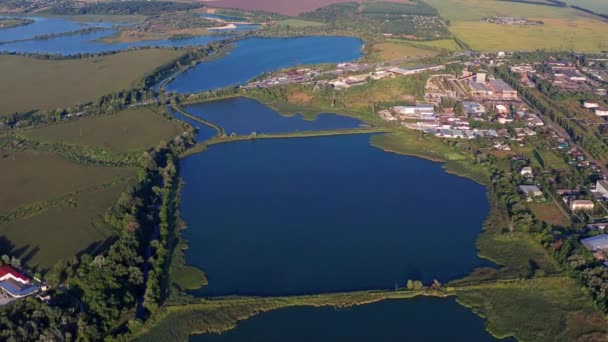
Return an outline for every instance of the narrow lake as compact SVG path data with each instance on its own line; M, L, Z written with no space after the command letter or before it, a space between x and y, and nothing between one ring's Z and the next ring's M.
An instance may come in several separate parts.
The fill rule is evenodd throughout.
M34 23L0 30L0 42L4 42L16 40L29 39L37 36L53 34L57 34L75 31L86 28L93 27L103 27L108 28L118 24L105 22L76 22L61 18L27 17L19 17L34 20ZM9 15L0 15L0 18L11 18L16 17Z
M445 281L466 275L477 266L490 264L476 257L475 240L489 209L484 187L468 179L447 174L438 163L385 152L370 145L370 135L353 135L298 139L264 140L216 145L202 153L183 159L180 171L185 182L181 212L189 226L183 233L191 246L186 252L186 262L205 270L210 283L197 294L207 296L236 294L257 295L283 295L371 289L389 289L410 279L420 279L427 283L435 279Z
M235 48L225 57L202 63L184 73L167 85L167 90L182 93L193 93L242 84L260 74L298 65L326 63L335 63L358 60L361 56L362 41L357 38L349 37L311 36L313 37L279 38L250 38L237 42Z
M236 328L220 334L195 335L190 337L190 342L218 342L259 341L271 342L278 341L302 342L315 341L347 341L351 342L362 341L473 341L480 342L497 340L484 330L483 320L465 308L458 305L454 299L416 298L405 300L392 300L345 309L336 309L328 307L293 307L264 313L238 323Z
M363 123L354 118L327 113L317 115L314 120L307 120L298 114L291 116L283 116L267 106L255 100L242 97L232 98L194 104L185 106L184 109L189 113L223 127L227 134L234 132L240 135L247 135L253 132L259 133L280 133L301 131L347 129L360 127Z
M0 45L0 51L23 53L56 54L65 55L72 55L90 53L98 53L112 51L120 51L137 47L173 47L196 46L205 45L211 42L226 39L227 35L200 36L181 39L176 39L154 40L131 42L111 43L105 43L98 40L112 35L118 32L114 29L105 30L83 33L66 35L48 39L39 39L8 43Z

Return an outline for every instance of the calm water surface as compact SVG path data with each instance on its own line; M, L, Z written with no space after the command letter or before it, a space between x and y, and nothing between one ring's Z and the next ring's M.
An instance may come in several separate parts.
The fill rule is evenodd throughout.
M185 106L185 110L189 113L214 123L224 128L227 134L234 132L240 135L247 135L253 132L260 133L280 133L300 131L321 130L355 128L361 126L362 122L356 119L335 114L320 114L313 120L306 120L301 115L283 116L267 106L255 100L242 97L238 97L215 101L205 102Z
M302 307L293 307L264 313L238 323L235 329L219 334L194 335L190 337L190 342L226 342L249 341L281 342L338 341L414 341L418 342L431 341L473 341L478 342L498 341L485 331L482 319L457 304L454 299L416 298L405 300L392 300L345 309Z
M235 294L262 295L282 295L383 288L392 288L397 284L404 285L407 279L420 279L427 283L435 279L444 281L468 274L474 267L489 264L476 256L475 241L489 209L484 188L471 180L447 174L439 164L417 158L387 153L369 145L370 135L353 135L301 139L263 140L216 145L201 153L182 160L181 170L185 183L181 212L190 227L183 232L190 245L185 257L188 263L205 270L210 283L198 294L208 296Z
M114 23L102 22L86 23L76 22L61 18L26 17L21 17L34 20L36 22L29 24L0 30L0 42L5 42L9 41L27 39L43 35L65 33L91 27L111 27L118 24ZM10 18L15 17L8 15L0 15L0 18ZM2 50L1 45L0 50Z
M235 48L225 57L200 64L181 75L167 86L167 91L176 91L182 93L193 93L242 84L254 77L263 73L298 65L354 61L361 57L362 42L358 38L348 37L318 37L279 38L250 38L237 42Z
M65 55L72 55L88 53L98 53L110 51L120 51L136 47L176 47L206 45L211 42L225 39L229 36L222 35L206 36L200 36L182 39L168 40L170 39L132 42L110 43L105 43L98 40L114 34L118 31L111 29L106 30L63 36L49 39L37 40L30 40L26 41L9 43L0 45L0 51L24 53L58 54Z

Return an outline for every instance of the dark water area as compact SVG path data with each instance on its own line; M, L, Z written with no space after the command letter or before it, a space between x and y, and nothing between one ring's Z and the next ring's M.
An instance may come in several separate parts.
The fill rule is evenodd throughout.
M0 42L5 42L17 40L29 39L38 36L52 34L57 34L75 31L87 28L94 27L110 28L111 27L119 24L106 22L98 22L86 23L76 22L61 18L27 17L18 17L21 18L30 19L35 21L34 23L0 30ZM0 18L11 18L16 17L9 15L0 15ZM1 45L0 50L2 50Z
M281 38L250 38L237 42L235 48L225 57L198 64L197 66L182 74L173 81L167 85L167 90L182 93L193 93L242 84L263 73L298 65L326 63L337 63L358 60L361 56L362 41L357 38L351 37L309 36L311 37Z
M408 279L419 279L428 284L434 279L445 281L466 275L476 267L491 264L477 257L475 243L489 209L484 187L468 179L447 174L440 164L417 158L388 153L370 145L370 134L299 139L264 140L216 145L201 154L191 156L181 161L181 174L186 183L183 193L181 213L188 224L184 234L190 245L186 253L187 263L204 269L210 284L196 294L206 296L214 296L234 294L268 296L373 289L391 289L397 284L403 286Z
M465 308L457 304L454 299L422 298L414 298L405 300L391 300L345 309L337 309L329 307L292 307L260 314L238 323L236 328L220 334L195 335L190 337L189 342L225 342L250 341L281 342L285 341L296 342L323 341L339 342L374 341L414 341L418 342L453 341L473 341L477 342L498 341L484 329L484 321ZM510 339L502 341L514 341Z
M178 119L188 123L194 127L198 130L195 137L196 142L202 142L211 138L217 135L217 131L213 128L201 123L191 119L185 116L169 107L168 109L170 114L174 115Z
M255 100L241 97L199 103L185 106L184 109L189 113L223 127L228 135L233 132L242 135L247 135L253 132L259 133L280 133L317 130L329 130L355 128L362 126L362 121L349 117L327 113L317 115L314 120L306 120L301 115L285 116L281 115L269 107Z
M23 53L56 54L63 55L72 55L90 53L99 53L113 51L120 51L140 47L171 47L200 46L230 37L225 35L201 36L179 39L170 39L132 42L110 43L105 43L98 40L113 35L118 31L111 29L106 30L68 35L47 39L31 40L9 43L0 45L0 51Z

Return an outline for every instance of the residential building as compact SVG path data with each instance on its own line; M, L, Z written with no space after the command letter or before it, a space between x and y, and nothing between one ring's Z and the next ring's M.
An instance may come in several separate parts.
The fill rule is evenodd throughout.
M595 114L598 116L608 116L608 108L606 107L599 107L595 109Z
M574 200L570 202L570 209L573 211L586 211L593 210L594 208L594 204L592 201L588 200Z
M518 188L520 192L524 193L528 198L529 199L540 197L544 196L543 195L542 191L535 185L520 185Z
M583 107L586 108L590 108L588 109L594 108L598 108L599 106L599 104L595 102L584 101L583 103Z
M525 176L533 176L533 171L531 167L527 166L525 167L523 167L520 172L520 175Z
M606 180L600 180L596 182L596 191L602 195L606 197L608 197L608 181Z
M608 234L603 234L592 237L581 240L581 242L588 250L593 251L604 250L608 249Z
M16 298L28 296L38 291L41 288L37 285L32 283L28 277L9 265L0 266L0 288L5 291L9 295Z

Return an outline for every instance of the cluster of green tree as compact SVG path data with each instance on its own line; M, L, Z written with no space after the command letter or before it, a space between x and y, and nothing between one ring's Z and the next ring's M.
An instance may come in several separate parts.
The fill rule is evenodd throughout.
M322 29L337 29L355 32L362 32L363 35L377 34L411 35L415 36L419 39L436 39L451 36L435 9L419 0L405 4L389 3L385 2L355 3L345 3L333 4L302 15L302 19L317 21L322 21L328 25Z
M58 15L82 15L86 14L91 15L144 15L149 16L167 12L185 11L203 7L204 5L196 3L188 3L164 1L122 1L118 2L101 2L89 4L82 6L67 6L65 5L52 7L45 12Z
M58 33L45 34L29 38L15 40L3 42L1 43L3 44L21 42L25 41L40 40L47 40L59 37L66 36L78 35L100 31L107 30L106 28L96 27L90 27L81 29L78 30ZM73 59L75 56L68 56ZM43 59L52 59L50 58L40 58ZM47 55L39 55L42 56L49 56ZM39 54L34 54L37 55ZM83 57L78 57L81 58Z
M0 311L0 339L13 342L24 341L75 341L77 336L83 335L88 325L84 314L77 313L77 308L72 306L67 309L67 305L62 309L43 303L36 299L29 298L15 302L3 307Z
M585 286L593 297L596 304L604 313L608 313L608 268L595 259L591 253L580 244L578 235L572 235L556 245L556 249L553 254L563 268L567 272Z
M608 146L602 138L598 129L593 127L582 127L571 117L567 115L568 112L561 109L548 99L542 96L544 94L535 94L533 90L523 86L519 81L517 77L504 68L494 68L495 73L516 89L525 101L544 115L564 128L572 139L583 148L589 152L593 157L599 160L608 160Z
M27 18L11 17L13 18L0 18L0 30L14 27L27 25L35 22L34 20Z

